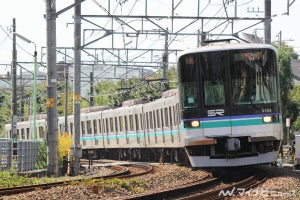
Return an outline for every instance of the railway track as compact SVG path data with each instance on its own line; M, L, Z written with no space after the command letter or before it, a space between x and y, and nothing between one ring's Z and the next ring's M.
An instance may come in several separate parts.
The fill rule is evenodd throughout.
M264 176L254 175L261 173L254 171L248 172L245 170L236 172L233 170L222 174L228 174L228 176L211 177L213 176L206 171L200 170L203 171L203 176L199 176L198 179L193 179L193 181L177 184L170 184L170 186L164 187L157 187L143 191L143 193L134 194L132 193L124 195L120 190L116 190L114 195L119 194L118 199L128 200L147 199L178 199L182 200L199 199L223 199L230 196L236 196L243 192L247 195L246 191L253 188L267 179L261 177ZM104 179L109 179L114 177L127 179L136 176L147 174L145 177L151 178L152 174L161 174L160 169L154 166L126 164L122 166L113 166L114 172L107 176L93 177L92 180L97 178ZM9 195L37 190L50 189L45 191L46 194L53 190L48 188L54 187L55 191L61 191L71 186L74 180L67 182L59 182L48 184L44 184L32 186L9 188L5 192L5 189L0 189L0 196L5 195ZM100 185L96 183L86 187L86 191L92 196L97 197L100 199L104 199L102 194L103 190L100 183ZM79 191L85 188L83 187L78 187ZM57 198L63 193L57 193ZM147 173L154 171L148 175ZM87 179L91 179L89 175ZM157 177L158 181L161 177ZM239 177L237 178L231 178L229 177ZM61 186L68 186L66 187L59 187ZM170 174L174 174L171 171Z
M245 192L251 188L255 187L263 182L267 179L257 175L250 175L237 182L227 185L229 184L221 184L226 178L222 177L218 178L214 178L210 176L208 176L203 179L186 184L177 186L177 187L167 189L158 191L154 191L137 195L134 195L123 199L130 200L141 200L164 199L173 199L175 198L179 200L187 200L210 199L223 199L230 196L238 195Z
M112 169L113 169L113 173L107 175L90 177L89 176L82 178L75 179L49 183L33 185L5 188L0 188L0 196L11 195L38 190L43 190L48 189L53 187L70 185L72 182L77 181L79 182L87 179L108 179L117 177L120 178L129 178L131 177L143 175L152 171L153 170L152 166L146 165L141 165L133 164L135 165L128 164L126 165L121 165L107 166Z
M208 199L223 199L226 197L230 197L238 195L246 194L246 191L257 186L258 185L262 183L267 179L265 178L260 178L255 176L251 176L237 183L233 184L232 185L219 188L213 190L184 197L177 199L180 200L189 200Z

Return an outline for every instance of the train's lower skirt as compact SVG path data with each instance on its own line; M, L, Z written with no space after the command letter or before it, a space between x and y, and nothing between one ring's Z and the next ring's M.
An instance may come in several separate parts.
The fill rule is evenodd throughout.
M212 158L209 156L189 156L190 164L191 162L192 167L226 167L243 166L248 165L267 164L276 161L278 153L278 151L273 151L271 152L259 154L255 156L246 157L234 158Z

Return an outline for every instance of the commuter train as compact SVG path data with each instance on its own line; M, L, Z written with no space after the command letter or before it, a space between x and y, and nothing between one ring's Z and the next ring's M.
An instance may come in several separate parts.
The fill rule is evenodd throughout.
M125 102L122 107L112 109L102 106L81 112L81 140L83 157L88 157L90 150L94 150L94 157L101 158L112 158L155 161L162 157L169 161L185 161L187 157L192 167L225 167L264 164L276 161L282 138L282 119L279 80L276 49L272 45L244 43L246 44L227 44L207 46L183 52L178 58L178 89L171 90L164 93L160 99L145 103L135 100ZM21 139L29 139L32 122L20 122L17 126L18 134ZM37 120L38 138L45 138L46 120ZM73 116L68 116L68 129L73 135ZM58 121L58 127L63 133L64 117L60 117ZM6 125L7 137L11 136L10 125Z

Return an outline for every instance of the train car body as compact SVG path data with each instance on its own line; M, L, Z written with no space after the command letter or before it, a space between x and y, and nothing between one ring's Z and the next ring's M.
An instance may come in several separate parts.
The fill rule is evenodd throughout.
M276 160L282 137L282 118L280 102L279 76L277 66L277 56L275 48L269 45L261 44L230 44L224 45L209 46L185 52L178 58L178 67L181 125L180 129L181 135L184 139L184 145L192 166L200 167L237 166L270 163Z
M229 44L204 47L184 52L178 59L178 80L179 88L165 92L160 99L143 104L139 101L132 100L126 103L121 107L113 109L103 106L81 110L80 125L80 139L83 157L88 158L91 149L95 152L93 156L99 158L109 158L128 159L144 161L157 161L162 154L168 157L169 161L184 160L186 155L193 167L217 167L250 165L270 163L276 160L280 143L282 138L282 119L279 94L279 86L276 51L272 46L260 44ZM17 123L18 139L33 139L32 132L33 120L26 122ZM65 127L65 117L59 117L58 122L59 134L67 130L73 135L74 131L73 116L67 116L67 127ZM46 119L37 119L37 139L46 139ZM6 127L7 138L11 137L10 123Z

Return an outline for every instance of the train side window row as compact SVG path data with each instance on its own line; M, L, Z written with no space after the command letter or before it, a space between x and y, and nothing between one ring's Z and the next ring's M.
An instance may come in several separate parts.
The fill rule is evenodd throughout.
M145 121L146 119L145 128L147 130L156 129L168 127L172 127L178 125L178 123L179 123L177 114L176 109L178 109L177 107L173 106L169 107L168 107L160 109L154 111L150 111L145 113Z
M178 124L177 107L175 106L167 107L144 113L144 118L141 113L137 114L125 115L116 117L112 117L101 119L96 119L84 121L81 122L81 131L82 135L88 134L89 135L93 135L106 133L113 132L117 133L120 132L137 131L141 131L145 128L147 130L176 126ZM18 139L34 139L29 137L33 131L29 128L21 128L17 130L17 135ZM37 129L37 139L44 139L46 127L40 125ZM69 132L73 135L73 122L69 122ZM59 124L59 129L62 134L64 124ZM141 121L143 120L147 121L144 123ZM9 133L11 136L11 131Z
M97 120L89 120L81 122L81 131L83 135L88 134L92 134L94 135L99 134L108 133L112 132L113 133L133 131L143 131L142 120L142 114L130 114L132 115L127 115L115 117L111 117ZM174 126L178 124L176 113L176 106L171 106L153 111L145 112L144 120L146 121L145 126L146 129L155 129Z
M34 139L33 136L34 138L33 134L34 132L33 128L18 128L17 131L17 138L20 139L27 140ZM45 128L46 127L40 126L37 129L37 139L42 139L44 138ZM8 133L9 137L12 138L12 134L11 129Z

